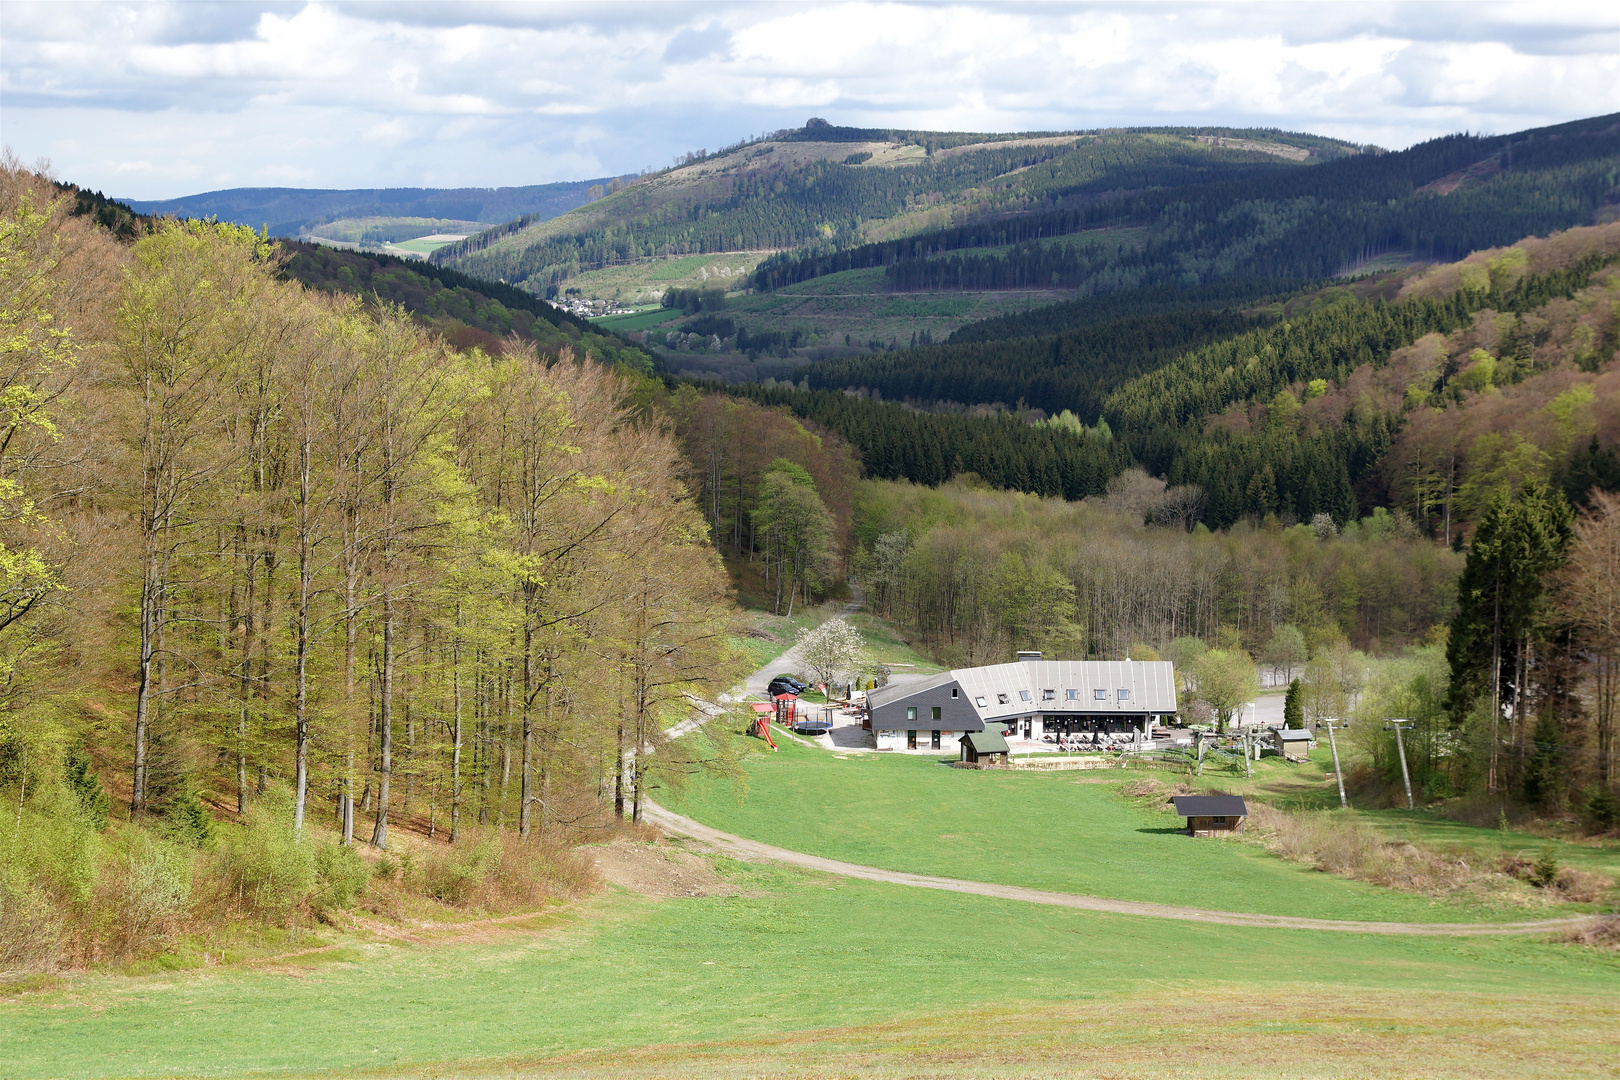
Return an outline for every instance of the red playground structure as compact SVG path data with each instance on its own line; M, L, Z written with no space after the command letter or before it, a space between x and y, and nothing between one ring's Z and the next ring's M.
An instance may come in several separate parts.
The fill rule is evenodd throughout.
M771 721L776 711L777 706L765 703L753 703L752 707L755 714L754 730L753 734L765 740L774 753L778 749L769 730Z

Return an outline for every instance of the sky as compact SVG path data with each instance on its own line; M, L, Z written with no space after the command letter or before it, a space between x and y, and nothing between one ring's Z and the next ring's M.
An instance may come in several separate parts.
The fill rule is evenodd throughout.
M1281 127L1396 148L1454 131L1507 132L1620 110L1620 3L718 3L338 2L5 2L0 5L0 140L27 163L48 159L57 177L120 197L152 200L230 187L506 186L590 178L664 167L682 152L721 146L820 116L836 124L971 131L1065 130L1160 124Z

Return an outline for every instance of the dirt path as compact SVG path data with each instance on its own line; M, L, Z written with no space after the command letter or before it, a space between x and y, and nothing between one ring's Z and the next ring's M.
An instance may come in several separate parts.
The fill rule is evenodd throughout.
M835 860L780 848L716 830L654 804L644 805L643 817L669 831L703 841L720 853L747 860L763 859L858 879L1103 912L1238 926L1401 935L1448 936L1489 936L1539 934L1581 928L1598 921L1596 915L1522 922L1464 924L1343 921L1208 910L1143 902L1119 900L893 871Z

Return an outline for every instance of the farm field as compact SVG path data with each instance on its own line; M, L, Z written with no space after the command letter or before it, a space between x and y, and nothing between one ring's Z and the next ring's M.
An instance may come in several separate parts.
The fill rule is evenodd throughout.
M962 1076L1057 1075L1088 1065L1137 1076L1384 1075L1420 1054L1426 1076L1603 1076L1620 1050L1620 962L1611 954L1528 939L1410 939L1226 927L1015 905L999 900L854 881L718 858L711 861L724 895L655 899L614 888L535 928L476 929L438 944L365 944L256 967L214 968L136 977L84 975L0 1003L7 1077L330 1075L719 1076L785 1075Z
M1555 904L1528 908L1430 898L1334 877L1272 856L1253 843L1197 840L1179 834L1181 822L1169 812L1130 805L1116 793L1123 773L1016 773L957 770L943 764L949 757L833 753L794 744L747 758L748 787L741 801L729 783L694 782L668 805L709 826L788 849L888 869L1097 896L1217 909L1332 919L1433 922L1542 917L1579 909Z
M607 329L618 332L644 330L681 318L681 313L677 310L656 307L647 310L637 311L631 314L606 316L590 320L595 324Z

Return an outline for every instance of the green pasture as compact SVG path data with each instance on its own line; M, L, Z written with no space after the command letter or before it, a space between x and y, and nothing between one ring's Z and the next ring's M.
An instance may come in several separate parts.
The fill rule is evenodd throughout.
M501 1064L589 1050L661 1046L662 1075L686 1075L678 1045L918 1019L962 1009L984 1016L1040 1015L1043 1008L1081 1010L1089 1025L1061 1036L1069 1042L1128 1039L1140 995L1290 994L1345 1004L1427 995L1483 994L1510 1007L1520 1026L1540 1011L1564 1016L1573 1001L1601 1009L1620 987L1620 961L1610 954L1524 939L1420 939L1226 927L1027 906L986 898L831 878L778 867L717 860L716 869L742 891L736 896L655 901L615 891L577 905L561 924L539 934L508 930L457 944L411 946L372 944L304 957L281 969L217 968L139 977L83 976L0 1003L0 1060L7 1078L304 1075L338 1072L441 1074L444 1067L532 1073ZM1614 1034L1602 1025L1559 1051L1586 1073L1615 1051ZM1427 1013L1371 1033L1378 1040L1434 1040L1442 1027L1468 1018ZM991 1022L971 1040L979 1053L1012 1033ZM1273 1038L1276 1025L1244 1025L1251 1038Z
M624 315L605 316L591 320L594 324L618 332L648 329L681 317L680 311L659 307Z
M710 826L790 849L890 869L1099 896L1217 909L1334 919L1393 921L1452 921L1544 917L1563 909L1504 908L1457 900L1438 900L1335 877L1271 856L1255 843L1185 837L1167 802L1162 809L1132 805L1117 793L1129 773L1024 773L953 769L941 757L870 753L842 754L796 745L783 745L780 753L749 756L747 793L740 799L730 783L693 782L670 806Z
M414 239L388 245L393 249L427 254L456 241L446 240L438 241L423 239Z

